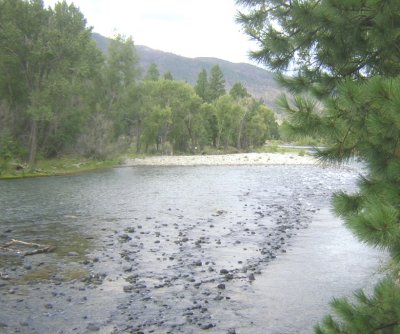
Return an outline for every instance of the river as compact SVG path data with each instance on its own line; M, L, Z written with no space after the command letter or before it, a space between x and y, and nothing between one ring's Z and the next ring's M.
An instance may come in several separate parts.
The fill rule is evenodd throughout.
M339 190L354 191L359 172L352 169L323 168L316 166L200 166L196 167L132 167L72 176L0 181L0 245L14 239L56 246L54 252L23 257L4 252L0 256L0 333L198 333L202 332L238 334L275 333L310 333L314 324L330 311L328 304L332 297L350 296L355 289L370 286L378 279L380 266L386 256L357 242L329 210L331 194Z

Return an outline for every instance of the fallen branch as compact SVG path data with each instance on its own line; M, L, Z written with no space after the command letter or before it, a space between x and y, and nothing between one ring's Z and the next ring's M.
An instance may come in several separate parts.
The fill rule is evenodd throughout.
M55 247L50 245L45 245L36 243L26 242L14 239L11 240L11 241L7 243L2 246L0 246L0 250L11 252L12 252L18 255L26 256L38 254L43 253L47 253L52 251L56 248ZM14 247L14 246L18 246L16 245L20 245L28 247L37 248L32 250L23 251Z

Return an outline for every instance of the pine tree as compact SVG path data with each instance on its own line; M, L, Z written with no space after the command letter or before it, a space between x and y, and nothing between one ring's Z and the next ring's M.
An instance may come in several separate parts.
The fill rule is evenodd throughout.
M400 2L396 0L263 0L236 0L244 8L238 19L249 36L259 43L260 49L251 53L252 57L278 72L278 80L295 95L292 103L285 97L280 98L280 104L289 114L291 130L298 134L311 134L323 137L330 144L328 149L318 152L317 156L324 161L341 163L358 156L368 165L368 174L359 180L359 192L352 195L341 193L334 196L334 206L337 214L344 218L345 224L360 240L373 246L388 250L393 256L394 269L399 266L400 258L400 54ZM356 292L356 304L345 300L336 300L331 304L339 319L328 316L316 330L317 334L338 333L400 333L400 288L398 270L394 270L386 279L377 285L372 297L367 297L361 292ZM296 74L288 77L282 73L289 69Z
M225 86L225 82L222 71L218 65L214 65L211 69L211 74L209 84L209 93L208 93L210 101L214 101L226 93Z

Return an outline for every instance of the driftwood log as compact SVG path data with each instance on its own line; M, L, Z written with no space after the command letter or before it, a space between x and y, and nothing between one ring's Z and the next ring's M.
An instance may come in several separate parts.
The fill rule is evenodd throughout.
M1 246L0 245L0 250L8 252L11 252L18 255L25 256L33 255L43 253L47 253L52 252L55 248L54 246L35 243L21 241L19 240L12 239L11 241ZM16 247L21 246L32 248L25 251Z

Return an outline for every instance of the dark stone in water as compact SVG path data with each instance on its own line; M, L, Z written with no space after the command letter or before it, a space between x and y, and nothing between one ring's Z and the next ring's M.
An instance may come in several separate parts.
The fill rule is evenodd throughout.
M70 252L69 253L68 251L67 256L72 257L78 256L80 255L76 252L72 251Z
M131 238L129 235L125 234L121 235L117 238L122 242L126 242L132 239Z
M205 324L201 326L202 331L203 330L206 330L210 329L214 327L214 325L210 323L211 324Z
M123 291L126 292L130 292L135 288L131 285L127 285L123 287Z
M123 269L124 272L131 272L133 269L133 267L131 266L124 266Z
M226 280L232 280L234 278L233 274L229 273L230 274L226 274L225 277Z
M95 332L100 331L100 327L98 325L91 323L89 323L87 327L87 330L93 332Z

